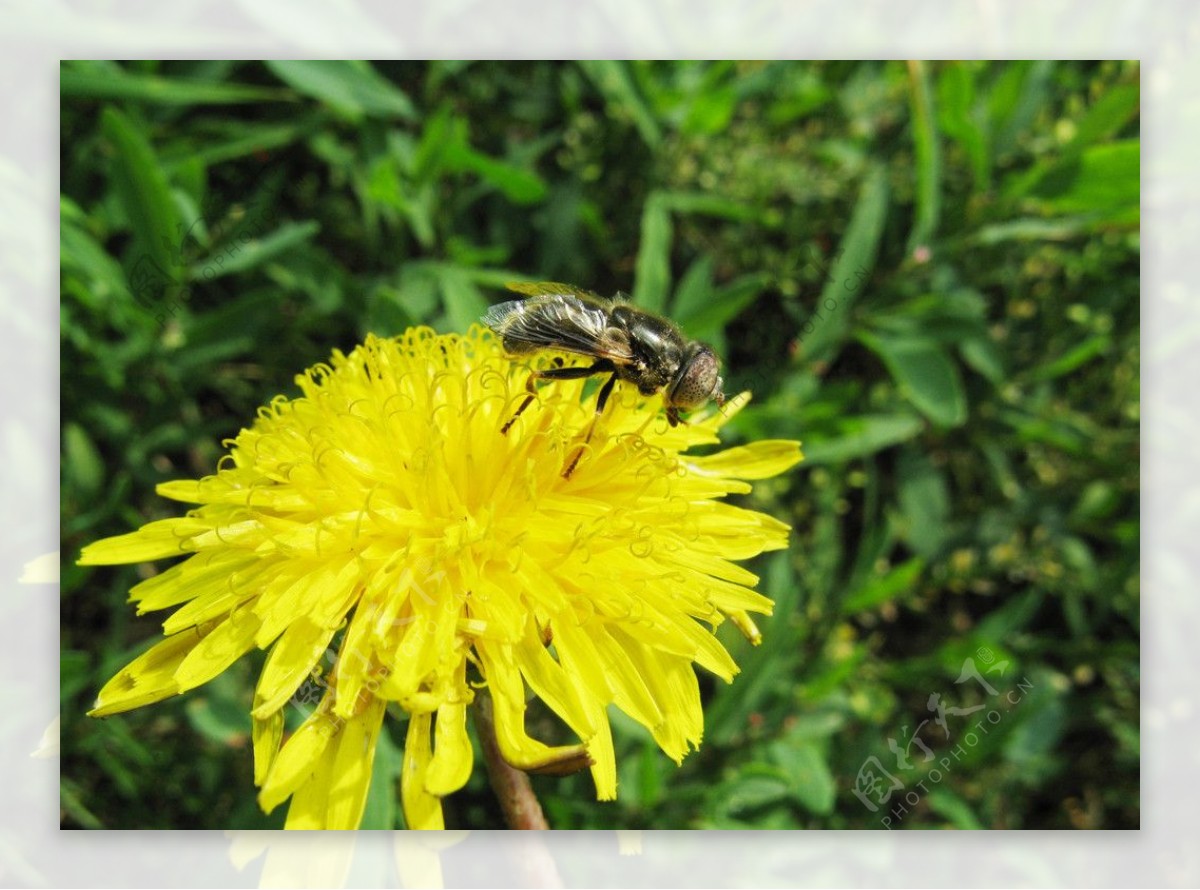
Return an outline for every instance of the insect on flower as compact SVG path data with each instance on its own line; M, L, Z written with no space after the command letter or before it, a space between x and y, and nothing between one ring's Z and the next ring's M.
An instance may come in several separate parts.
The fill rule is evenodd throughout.
M588 443L618 379L634 384L642 395L650 396L665 388L664 401L668 423L673 427L680 423L679 411L699 408L710 400L724 404L719 358L708 345L686 339L673 323L617 299L609 300L570 285L553 282L509 283L507 289L527 295L527 299L504 302L491 307L481 320L501 338L502 345L508 354L519 357L548 349L592 357L592 365L533 370L527 382L527 396L501 430L504 435L534 399L536 380L573 380L601 374L611 374L599 391L595 415L583 442ZM582 451L578 452L563 475L569 477L577 464Z

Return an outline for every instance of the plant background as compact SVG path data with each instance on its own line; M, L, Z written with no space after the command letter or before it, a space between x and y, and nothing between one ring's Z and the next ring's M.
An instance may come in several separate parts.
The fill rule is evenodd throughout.
M61 825L73 828L277 828L254 804L246 711L258 665L250 658L190 695L99 722L83 716L100 684L158 634L155 617L136 618L124 597L146 567L95 569L72 565L82 544L176 512L152 491L156 482L212 472L229 438L275 393L294 393L292 375L363 338L418 324L463 331L517 276L564 280L608 294L622 289L723 351L728 391L754 390L753 404L727 427L729 442L764 436L802 438L808 460L784 479L758 485L749 501L794 525L791 550L753 564L778 606L756 651L721 631L744 670L731 687L705 680L706 739L678 769L634 725L616 718L621 799L598 805L587 777L534 779L552 825L564 828L879 828L881 819L853 795L857 775L871 756L920 793L899 828L1133 828L1139 826L1139 68L1135 62L795 63L264 63L220 62L68 62L61 65L62 487ZM918 748L901 771L888 740L906 744L933 695L978 713L919 731L939 759L963 752L935 784ZM399 748L382 742L364 828L396 827ZM450 827L502 826L480 765L464 791L446 800ZM965 658L1008 664L999 686L1030 685L1015 707L957 680ZM964 733L992 708L1002 719L968 747Z

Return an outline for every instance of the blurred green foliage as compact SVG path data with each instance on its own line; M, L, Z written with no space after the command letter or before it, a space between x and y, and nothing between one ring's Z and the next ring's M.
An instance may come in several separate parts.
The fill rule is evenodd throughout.
M61 69L62 595L62 811L64 827L274 827L254 804L247 712L257 664L250 658L191 695L100 722L83 716L101 683L157 634L153 618L136 619L124 596L148 567L97 570L73 565L82 544L178 510L152 493L156 482L211 473L229 438L302 369L363 338L419 324L460 331L477 319L505 281L528 276L574 282L606 294L622 289L723 351L729 392L751 387L755 402L727 428L731 442L765 436L803 439L808 461L784 479L761 483L750 501L794 525L792 549L754 565L778 607L757 650L721 630L744 671L730 687L705 677L705 744L677 769L632 722L615 715L621 800L598 805L586 776L534 781L555 827L874 828L909 795L892 827L1121 828L1139 826L1139 68L1135 62L893 63L402 63L218 62L64 62ZM383 740L364 828L396 826L397 744ZM502 826L480 765L467 788L446 802L450 826ZM560 731L532 710L534 735Z

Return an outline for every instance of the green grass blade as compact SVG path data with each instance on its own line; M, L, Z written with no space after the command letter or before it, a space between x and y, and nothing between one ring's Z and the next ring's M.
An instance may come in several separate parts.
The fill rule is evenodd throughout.
M910 92L911 123L916 165L916 207L914 223L908 242L909 252L930 242L936 233L940 215L940 193L941 161L940 148L936 130L932 94L927 65L918 61L910 61L908 65Z
M110 177L139 245L138 258L147 257L157 265L156 276L166 276L172 281L182 276L176 249L180 235L179 218L166 176L159 161L145 136L124 113L111 106L103 110L101 127L114 152L110 168Z
M132 73L119 69L95 69L81 70L66 61L60 69L60 96L65 98L129 101L149 104L181 106L237 104L244 103L294 101L296 96L288 90L233 83L195 81Z
M623 61L585 60L578 63L587 76L617 114L628 116L648 146L655 149L662 140L662 134L656 118L638 90L628 68L628 63Z
M873 270L889 203L889 193L885 167L877 164L870 168L861 188L856 206L840 246L839 256L813 310L823 312L823 320L813 323L813 330L802 337L803 355L808 360L829 360L834 357L846 338L849 327L851 306L858 298Z
M671 281L670 264L670 253L673 236L673 225L667 203L660 193L652 193L644 206L641 225L641 239L636 264L636 276L633 291L633 299L639 306L654 312L662 312L665 307Z
M319 223L311 221L300 223L286 223L264 237L254 237L244 244L234 249L228 246L215 251L212 255L193 264L190 270L190 278L195 281L210 281L227 275L244 272L260 265L275 257L312 239L320 229Z
M417 118L416 109L407 95L392 83L381 76L368 62L339 60L292 60L267 62L267 67L278 77L302 94L319 100L349 118L376 117L391 119L413 120Z

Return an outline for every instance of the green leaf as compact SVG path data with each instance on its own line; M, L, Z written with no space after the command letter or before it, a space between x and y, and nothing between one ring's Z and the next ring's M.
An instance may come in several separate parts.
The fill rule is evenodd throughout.
M959 352L966 364L996 386L1000 385L1006 375L1001 351L992 339L985 335L968 338L959 344Z
M60 262L64 283L72 273L82 277L84 286L80 291L74 289L69 292L87 305L94 307L111 301L128 300L130 296L129 285L125 273L118 262L82 226L64 218L60 224ZM64 296L69 291L64 287Z
M947 819L954 828L961 830L981 830L985 828L966 801L946 787L941 787L930 791L926 799L929 806L932 810Z
M790 668L788 660L793 657L797 637L790 624L799 610L800 591L798 582L785 551L772 556L767 567L765 593L774 603L774 613L762 626L763 642L741 661L742 671L733 683L719 688L710 706L705 709L706 737L719 744L727 744L744 732L749 716L770 692L773 683Z
M720 195L703 192L677 191L660 191L661 199L666 207L672 211L685 214L698 214L738 221L749 220L760 220L760 209Z
M386 718L378 736L371 771L369 787L362 820L359 826L360 830L392 830L397 828L398 808L397 803L399 782L403 761L402 752L392 740Z
M948 533L946 524L951 510L949 489L944 475L923 452L910 447L902 452L897 469L899 480L898 500L905 519L904 538L915 553L926 558L932 558L941 547Z
M1035 618L1045 599L1045 593L1035 589L1016 595L984 618L975 629L975 635L979 640L997 643L1001 643L1015 634L1026 630Z
M869 281L874 265L888 206L888 188L885 168L879 164L873 164L864 180L855 208L840 246L838 257L817 305L829 312L802 340L805 358L815 361L832 361L845 340L849 325L849 311L864 282Z
M1112 345L1111 336L1107 334L1097 334L1070 349L1063 355L1033 370L1030 375L1030 380L1041 381L1054 379L1071 373L1094 358L1101 356L1108 352Z
M970 62L952 62L943 67L938 86L938 118L940 127L946 135L958 142L970 161L976 190L985 191L991 189L991 176L985 125L981 122L976 105L975 75Z
M842 730L847 725L847 718L845 714L833 711L820 712L794 715L789 716L786 736L781 740L782 744L790 746L798 742L809 742L827 738Z
M1059 544L1064 562L1079 587L1084 590L1090 592L1096 590L1099 577L1099 571L1095 555L1091 546L1083 539L1075 536L1067 535L1062 538Z
M910 85L910 102L916 171L916 206L913 226L908 242L908 252L931 241L936 233L940 214L940 182L941 166L940 149L936 132L931 89L926 65L919 61L908 62Z
M818 815L829 815L833 810L836 793L836 783L821 746L811 742L796 744L777 743L771 747L773 758L785 772L794 797L811 812Z
M637 260L633 299L635 303L653 312L664 312L671 282L670 257L674 231L671 212L708 215L729 219L754 219L758 212L741 203L717 196L701 193L656 190L649 195L644 206L641 225L641 239ZM688 283L689 292L683 303L685 313L699 302L699 280ZM742 292L748 282L744 279L728 287L733 289L724 296L730 299L747 299ZM693 266L690 271L699 276L704 269ZM710 320L704 326L710 327L715 323ZM719 310L713 317L722 316Z
M244 707L244 703L228 695L211 694L188 701L186 708L189 724L199 733L214 742L223 745L233 745L246 742L250 732L250 721Z
M1092 213L1114 222L1136 224L1139 218L1140 182L1140 142L1136 139L1089 147L1076 158L1047 172L1032 190L1032 195L1053 211L1061 213Z
M971 242L988 245L1001 243L1007 241L1063 241L1075 238L1087 232L1091 221L1083 217L1062 217L1056 219L1026 218L984 226L967 239Z
M282 101L293 98L287 90L232 83L195 81L132 73L120 67L82 70L69 62L64 62L60 70L60 96L66 98L97 99L142 102L150 104L187 106L192 105Z
M1118 506L1120 501L1119 490L1108 480L1093 480L1084 488L1070 514L1070 519L1073 524L1078 524L1107 519Z
M105 468L103 458L87 433L78 423L68 421L63 430L63 458L62 469L64 488L75 488L81 499L89 501L98 495L105 479Z
M934 341L918 338L879 336L864 332L859 335L860 340L883 359L903 395L933 422L943 426L959 426L967 419L967 410L965 390L958 369L939 344Z
M465 333L470 326L478 323L488 307L488 303L478 288L462 271L455 267L439 266L436 271L445 303L448 320L452 330Z
M647 145L653 148L657 147L663 138L657 121L638 89L629 71L628 63L623 61L586 60L578 62L585 74L604 97L610 107L610 114L628 116Z
M291 60L287 61L269 61L265 63L274 74L299 92L323 102L349 118L355 119L366 116L393 119L415 120L417 113L409 97L397 87L377 73L368 62L355 60Z
M764 273L750 273L740 277L712 293L708 303L683 316L674 316L692 336L701 339L711 339L722 333L725 325L751 305L770 282L770 276Z
M729 814L737 814L767 806L787 798L796 790L791 787L790 778L781 770L761 764L752 764L742 768L738 775L723 784L719 791L720 809Z
M696 260L683 275L677 288L671 307L671 317L682 324L703 310L711 301L713 293L713 274L715 263L711 256L705 255Z
M712 134L722 132L728 125L736 108L737 97L732 88L725 88L698 93L690 104L681 126L681 131L688 134Z
M104 109L101 116L101 126L105 136L113 146L114 154L109 170L113 186L133 229L137 243L136 258L146 257L157 265L156 277L165 276L172 284L182 275L175 249L180 235L179 219L165 174L149 143L140 130L119 110L110 106Z
M1076 125L1075 134L1066 147L1067 151L1083 148L1115 136L1137 114L1140 102L1140 84L1120 84L1106 91L1087 111Z
M993 125L992 155L998 157L1012 150L1022 132L1033 120L1048 98L1048 86L1055 62L1046 60L1013 62L1002 67L1002 72L995 84L988 99L988 116Z
M530 204L542 200L547 192L547 186L543 179L534 172L488 156L472 149L464 142L451 143L442 157L447 169L455 171L469 171L477 174L486 182L501 190L509 199L518 204Z
M277 256L313 238L320 231L320 225L315 220L301 223L286 223L265 237L251 237L246 243L239 245L227 245L215 251L209 256L193 263L189 271L189 277L194 281L211 281L226 275L240 273L256 267Z
M1110 136L1115 135L1136 114L1141 89L1135 85L1121 85L1107 92L1088 110L1076 126L1074 135L1057 156L1042 161L1024 170L1015 172L1007 178L1003 190L1006 197L1017 198L1026 196L1038 189L1062 187L1061 182L1079 174L1081 154L1091 146ZM1022 226L1023 220L1015 223L1001 223L987 228L1003 231L1008 226ZM1081 229L1087 225L1077 223ZM1055 223L1043 222L1048 226Z
M640 805L644 808L654 807L662 797L665 776L662 767L662 750L648 737L643 744L637 760L633 791Z
M661 193L655 192L649 196L644 207L641 224L641 240L637 257L633 301L641 307L653 312L663 312L670 286L670 251L673 238L673 227L669 211Z
M193 163L210 166L283 147L299 140L315 130L320 123L314 115L292 123L280 124L256 124L240 122L226 133L215 133L198 143L180 140L162 152L162 162L174 171L184 164Z
M1032 691L1027 692L1013 708L1021 717L1019 724L1006 739L1005 748L1006 759L1018 766L1036 765L1052 756L1058 745L1067 722L1067 715L1062 695L1054 692L1048 685L1052 679L1047 675L1038 675Z
M807 435L804 443L805 465L839 462L870 455L916 436L925 428L920 418L913 414L901 413L886 415L863 415L839 419L835 426L836 435L820 437L816 434Z
M925 560L920 557L914 557L888 572L869 581L846 597L842 604L843 614L850 615L873 608L901 597L912 589L919 580L925 567Z

